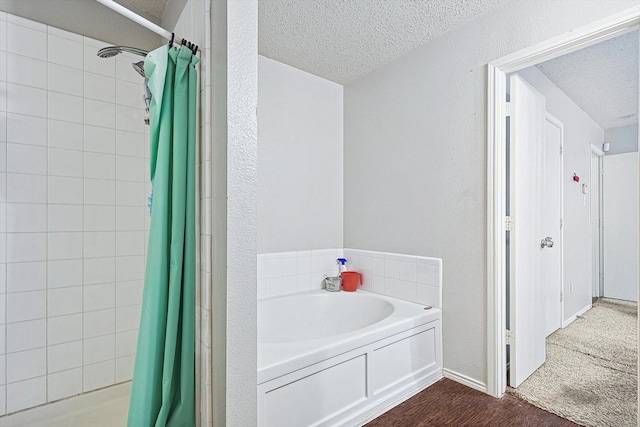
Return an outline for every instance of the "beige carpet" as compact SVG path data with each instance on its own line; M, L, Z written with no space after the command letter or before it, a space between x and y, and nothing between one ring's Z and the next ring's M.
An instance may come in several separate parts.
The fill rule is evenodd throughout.
M591 427L620 427L637 425L637 305L602 299L595 302L592 308L566 328L557 331L547 338L547 357L544 365L516 389L509 389L509 393L519 397L541 408L583 425Z

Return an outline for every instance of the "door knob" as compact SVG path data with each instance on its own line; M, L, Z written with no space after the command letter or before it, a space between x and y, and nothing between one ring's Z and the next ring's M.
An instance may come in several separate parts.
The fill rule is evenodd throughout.
M544 247L552 248L554 245L554 243L551 237L546 237L545 239L541 240L541 245L540 243L541 248L546 248Z

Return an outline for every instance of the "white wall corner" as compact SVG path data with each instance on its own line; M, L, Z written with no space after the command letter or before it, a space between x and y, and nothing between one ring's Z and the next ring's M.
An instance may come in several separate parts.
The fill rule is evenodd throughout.
M449 369L443 367L443 376L454 381L484 393L488 393L487 385L482 382L465 375Z

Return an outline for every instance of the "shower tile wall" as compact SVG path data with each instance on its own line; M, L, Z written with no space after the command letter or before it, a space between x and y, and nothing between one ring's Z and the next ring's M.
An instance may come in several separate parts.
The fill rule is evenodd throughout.
M95 53L104 43L0 12L0 409L4 414L129 380L133 365L144 273L148 216L145 199L148 193L145 127L143 121L141 77L131 68L134 57L98 58Z

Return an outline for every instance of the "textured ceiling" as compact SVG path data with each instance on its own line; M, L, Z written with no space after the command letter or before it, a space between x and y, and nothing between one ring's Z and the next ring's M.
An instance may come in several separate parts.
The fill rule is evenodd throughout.
M536 65L542 72L604 129L636 124L638 120L638 84L639 78L638 63L638 31L634 31L621 36L552 60Z
M157 24L161 23L163 14L168 0L115 0L116 2L141 15Z
M342 84L349 83L451 29L508 0L275 0L264 0L259 2L259 54Z

